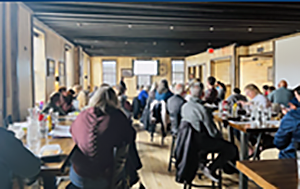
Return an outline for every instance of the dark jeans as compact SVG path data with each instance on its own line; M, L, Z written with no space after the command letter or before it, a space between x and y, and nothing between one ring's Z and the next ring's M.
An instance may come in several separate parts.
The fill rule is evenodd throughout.
M55 189L57 188L56 183L56 179L54 175L47 173L40 173L41 178L42 177L44 185L44 189Z
M238 151L237 147L233 144L223 139L219 138L213 138L208 135L209 134L203 133L199 133L195 132L195 134L192 139L196 142L198 150L202 152L202 154L205 153L218 153L218 157L210 164L209 168L213 174L214 172L215 174L216 169L224 167L228 161L235 161L238 155Z

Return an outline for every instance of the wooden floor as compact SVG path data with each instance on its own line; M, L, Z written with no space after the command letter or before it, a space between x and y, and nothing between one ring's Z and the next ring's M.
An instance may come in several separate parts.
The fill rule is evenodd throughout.
M139 172L140 177L142 182L147 189L182 189L183 185L175 182L175 169L173 165L171 174L167 170L170 148L171 140L171 136L166 137L164 146L161 146L161 139L160 134L156 134L153 142L150 142L150 135L145 131L138 131L137 138L137 146L141 160L143 164L143 168ZM223 174L223 188L233 189L238 188L238 175L229 175ZM206 185L212 183L207 179L205 178L202 180L195 179L195 183L200 184L204 184ZM254 189L259 188L249 181L249 189ZM59 189L64 189L68 182L64 182L60 184ZM138 189L139 183L132 188L134 189Z

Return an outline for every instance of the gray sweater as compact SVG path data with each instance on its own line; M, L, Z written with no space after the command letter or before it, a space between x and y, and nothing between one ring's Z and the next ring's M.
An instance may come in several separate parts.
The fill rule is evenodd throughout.
M1 188L9 189L12 188L12 180L13 174L22 178L32 178L38 175L40 171L40 160L24 147L21 141L14 137L14 133L10 132L3 128L0 128L0 184Z
M193 127L196 131L200 132L201 131L201 127L200 123L202 122L211 137L216 138L219 133L213 120L212 113L201 104L201 100L200 99L195 97L191 97L189 101L182 106L181 115L182 113L182 120L189 122Z

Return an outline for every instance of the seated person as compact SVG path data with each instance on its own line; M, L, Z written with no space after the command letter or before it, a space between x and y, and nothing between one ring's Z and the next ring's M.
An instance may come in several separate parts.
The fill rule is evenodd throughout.
M269 106L269 103L267 98L263 95L262 94L257 86L253 84L248 84L245 88L245 93L250 99L250 103L242 102L244 101L238 101L243 105L255 104L255 105L264 107L264 108Z
M177 132L181 119L181 108L182 106L186 101L183 97L185 93L184 90L184 85L182 84L176 84L175 88L174 89L174 95L168 99L167 104L167 109L169 113L171 122L171 128L172 134L177 134Z
M189 101L182 106L182 120L190 123L197 133L197 137L194 137L196 144L197 142L198 151L208 153L213 152L218 153L218 157L207 167L203 168L203 173L209 178L218 183L216 172L217 169L222 168L226 165L229 160L235 160L238 154L237 147L233 144L223 139L222 139L221 135L217 129L212 116L211 112L206 109L201 103L201 99L203 96L203 92L204 88L202 82L197 82L192 85L190 90L192 96Z
M231 95L227 98L228 104L231 108L231 106L239 101L247 102L247 98L243 95L242 96L241 92L239 88L234 88L233 93L232 95Z
M300 110L298 107L297 109L289 111L282 119L280 125L280 126L276 134L275 133L274 142L275 146L280 150L279 158L281 159L290 158L296 158L295 148L294 147L294 143L295 141L299 142L300 140ZM295 92L295 97L300 103L300 86L299 86L294 90Z
M71 112L75 110L73 106L74 94L76 93L71 89L69 89L67 93L66 97L64 97L64 102L61 107L62 107L63 110L67 113Z
M61 94L59 93L53 93L55 94L51 95L50 100L46 106L44 108L42 112L48 114L50 109L53 109L53 112L58 112L60 116L61 115L66 115L66 113L61 107L62 103Z
M288 104L293 97L293 95L291 91L287 89L288 84L287 83L285 80L281 80L278 85L278 89L274 91L268 96L269 100L273 103L282 104L285 106L288 106Z
M78 102L78 109L81 110L86 107L86 106L88 102L87 96L82 87L83 86L77 85L74 88L75 93L75 97Z
M26 148L24 146L21 141L14 137L14 133L3 128L0 128L0 152L1 150L0 157L0 188L7 189L12 189L12 175L18 176L22 178L27 178L32 179L39 175L40 171L40 166L41 164L39 159Z
M269 92L269 86L267 85L263 85L262 89L263 89L262 93L264 96L268 96Z
M138 98L141 104L141 107L144 108L146 104L147 98L148 100L148 95L149 87L147 86L145 86L140 92L138 95Z
M226 92L227 90L225 84L220 81L218 81L217 84L217 88L216 88L218 92L218 97L219 101L221 101L225 99Z
M276 90L277 89L273 86L269 86L268 90L268 94L271 94L272 92Z
M120 147L124 144L129 144L135 141L135 130L131 127L130 122L124 114L119 108L118 104L118 99L114 91L111 87L101 87L94 95L90 101L89 108L81 112L72 125L70 130L74 141L78 148L75 150L71 160L72 165L70 169L70 177L71 183L69 188L75 187L79 188L100 189L106 189L109 187L113 172L114 156L113 151L114 147Z
M167 102L167 101L173 94L170 90L168 85L168 81L164 79L165 80L161 80L159 84L155 95L155 99L159 101L160 101L164 100L163 101Z
M217 102L218 95L218 91L216 90L215 85L216 80L213 76L209 76L211 77L208 77L207 82L207 88L208 88L205 92L204 101L207 103L212 104Z

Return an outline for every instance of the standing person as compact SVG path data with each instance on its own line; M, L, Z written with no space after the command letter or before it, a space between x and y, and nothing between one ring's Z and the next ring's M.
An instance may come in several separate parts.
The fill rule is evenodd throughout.
M287 89L288 85L286 81L285 80L281 80L278 85L278 89L274 91L268 96L269 100L273 103L282 104L285 106L288 106L288 104L293 97L293 95L291 91Z
M205 91L205 95L204 98L205 102L209 103L210 104L216 103L217 102L218 92L215 88L215 84L216 80L213 76L209 76L211 77L208 77L207 82L207 86L209 88Z
M143 88L138 95L138 98L141 104L141 107L144 108L146 104L146 102L148 98L149 86L147 86L143 87Z
M78 102L78 109L81 110L86 106L88 102L86 93L83 90L81 85L78 85L74 86L74 88L76 99Z
M126 91L127 89L126 85L124 81L124 77L122 75L120 82L120 84Z
M207 110L202 104L201 98L203 97L203 93L204 87L201 82L197 82L192 85L190 90L192 96L189 101L182 106L182 120L190 123L195 131L194 133L193 140L196 144L198 152L206 153L213 152L218 153L218 157L208 167L204 167L203 172L206 176L216 182L218 182L216 170L224 167L228 161L235 159L238 153L237 147L233 144L223 139L222 138L213 120L213 117L210 111Z
M163 101L167 102L167 101L173 94L170 90L169 88L168 81L164 79L162 80L161 80L159 84L155 95L155 99L159 101L163 100Z
M247 96L242 95L240 89L238 88L234 88L233 93L232 95L231 95L227 98L228 104L231 108L231 106L239 101L247 102L248 101L246 97Z
M181 109L182 105L187 101L184 98L185 93L184 88L184 84L176 84L176 86L174 88L174 95L168 99L167 104L167 109L169 113L170 117L171 125L171 131L173 135L176 135L181 119Z
M262 93L264 96L268 96L269 92L268 93L269 87L268 85L263 85L262 89L263 89Z
M118 87L117 85L118 95L117 93L119 103L120 105L121 110L124 112L128 119L131 119L132 109L132 107L130 103L128 102L127 97L125 94L126 90L120 85Z
M297 108L286 113L286 115L282 118L279 129L275 135L274 139L274 143L277 148L280 149L279 158L281 159L292 158L296 158L296 153L295 148L294 146L295 142L300 142L300 108ZM299 86L294 90L295 96L295 97L300 104L300 86Z
M114 153L114 147L120 148L125 144L129 144L135 141L136 131L131 127L130 122L118 106L118 99L114 91L111 87L101 87L94 95L91 100L88 108L80 113L77 118L73 123L70 130L74 141L78 148L75 150L71 160L70 177L71 183L67 188L76 188L103 189L108 188L113 177Z

